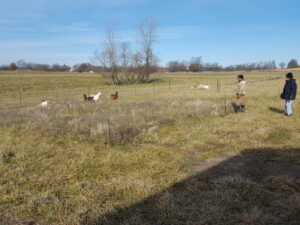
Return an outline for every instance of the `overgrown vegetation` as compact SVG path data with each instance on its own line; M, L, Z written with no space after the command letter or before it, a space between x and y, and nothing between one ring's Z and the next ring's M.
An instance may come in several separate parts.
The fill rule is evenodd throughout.
M167 99L159 101L147 100L135 102L105 102L100 105L81 103L66 103L51 105L47 108L39 107L27 107L19 109L1 110L0 114L3 119L0 123L0 125L28 131L37 130L47 136L53 136L55 137L69 134L78 135L83 135L90 139L96 139L103 140L104 143L115 144L128 144L133 143L140 134L147 134L147 132L154 132L162 126L172 124L178 120L192 119L196 120L211 114L218 115L221 110L217 102L212 102L197 100L191 98L178 100Z
M149 82L151 74L157 71L158 57L154 54L153 49L154 42L157 40L156 25L152 19L147 19L141 23L138 30L138 44L140 45L140 49L136 50L133 54L128 42L123 42L119 45L116 36L116 32L114 28L109 28L106 35L104 48L101 52L95 51L95 57L96 61L105 69L106 74L108 74L111 80L113 85L132 84L137 82L144 83Z

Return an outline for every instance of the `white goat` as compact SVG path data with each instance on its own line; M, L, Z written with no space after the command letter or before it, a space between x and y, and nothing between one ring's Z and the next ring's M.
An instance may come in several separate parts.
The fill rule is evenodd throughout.
M38 105L41 107L47 107L49 105L49 101L45 100L44 100Z
M94 101L98 101L101 95L102 95L101 92L99 92L95 95L91 95L89 96L94 98L93 99Z
M205 85L201 84L199 85L193 85L189 88L192 90L196 89L200 89L209 90L209 85Z
M202 85L201 89L208 90L209 90L209 85Z

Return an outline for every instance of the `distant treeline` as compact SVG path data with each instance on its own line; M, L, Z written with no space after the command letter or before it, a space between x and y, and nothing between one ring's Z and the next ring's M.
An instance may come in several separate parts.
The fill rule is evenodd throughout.
M193 57L189 60L178 61L178 60L168 62L166 67L156 67L154 71L161 72L186 72L188 71L193 72L212 71L216 72L221 71L254 71L260 70L265 71L279 68L284 69L298 68L300 67L296 59L291 59L287 65L283 62L282 62L277 65L275 61L273 60L261 62L240 64L224 67L216 63L203 63L202 57ZM96 66L89 63L82 63L76 64L72 67L68 65L64 64L61 65L57 63L52 65L45 64L31 63L27 63L23 60L20 60L15 63L14 62L8 65L4 65L0 66L0 70L11 71L36 71L59 72L90 72L103 73L107 72L109 68L102 66ZM119 68L122 69L122 67Z
M203 57L193 57L189 60L178 61L178 60L168 62L167 64L167 68L169 72L178 72L189 71L193 72L210 71L242 71L265 70L270 70L279 68L283 69L288 68L298 68L299 66L297 60L294 59L290 60L286 68L286 64L283 62L279 63L277 67L275 60L264 61L262 62L249 63L233 65L225 67L222 66L217 63L203 63L202 58Z
M44 64L32 63L28 63L23 60L18 60L20 61L10 63L9 65L4 65L0 66L0 70L9 70L14 71L18 70L31 71L46 71L59 72L63 72L70 71L71 69L71 67L65 64L61 65L57 63L56 63L52 65Z

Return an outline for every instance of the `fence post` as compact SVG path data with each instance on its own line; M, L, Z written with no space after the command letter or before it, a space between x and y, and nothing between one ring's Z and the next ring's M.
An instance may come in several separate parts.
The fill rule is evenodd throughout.
M22 104L22 89L20 89L19 96L19 106L23 105Z
M154 79L152 83L153 83L153 96L155 92L155 90Z
M133 120L133 127L134 133L135 133L137 129L136 128L136 123L135 116L135 112L133 108L131 111L131 112Z
M108 116L107 119L108 127L109 141L110 146L112 143L111 132L110 125L110 121Z
M57 86L55 87L56 91L56 102L58 102L58 90Z
M224 110L226 116L227 110L227 97L225 93L224 98Z
M217 79L217 92L220 92L220 81L221 80Z
M169 77L169 90L171 90L171 79Z

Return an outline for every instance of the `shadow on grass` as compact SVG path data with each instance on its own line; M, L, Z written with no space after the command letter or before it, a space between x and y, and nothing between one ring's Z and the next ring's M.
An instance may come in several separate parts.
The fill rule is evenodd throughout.
M269 107L269 110L273 112L282 114L286 112L285 111L274 107Z
M231 103L233 109L235 113L238 113L240 109L240 107L234 102Z
M245 150L240 154L230 158L204 171L200 171L193 176L176 184L161 192L131 206L116 208L112 212L98 218L93 219L87 215L83 220L82 225L93 225L97 224L118 225L122 224L133 225L179 225L188 224L192 225L207 224L253 224L257 225L268 224L272 224L299 225L300 217L300 148L294 149L280 149L263 148L259 149L249 149Z

